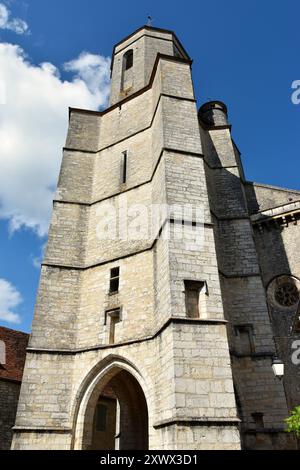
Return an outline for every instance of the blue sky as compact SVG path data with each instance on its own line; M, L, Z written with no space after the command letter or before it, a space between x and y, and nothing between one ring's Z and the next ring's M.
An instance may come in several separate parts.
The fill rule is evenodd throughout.
M188 0L184 2L136 0L104 2L97 0L46 0L10 1L0 0L0 281L0 325L29 331L31 323L39 277L39 263L45 242L53 188L55 187L67 122L67 107L76 105L96 109L105 105L107 98L109 58L114 44L145 23L148 12L154 19L153 26L174 30L193 59L193 74L195 90L199 105L210 99L219 99L227 103L234 138L241 152L247 179L300 190L299 174L299 138L300 106L292 103L292 82L300 79L299 44L299 31L300 3L296 1L276 2L221 0L207 2Z

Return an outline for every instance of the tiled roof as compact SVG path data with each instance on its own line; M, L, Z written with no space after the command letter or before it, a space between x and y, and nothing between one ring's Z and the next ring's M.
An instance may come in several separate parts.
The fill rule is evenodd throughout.
M2 327L0 327L0 381L1 378L19 381L22 380L23 371L27 347L29 338L29 334Z

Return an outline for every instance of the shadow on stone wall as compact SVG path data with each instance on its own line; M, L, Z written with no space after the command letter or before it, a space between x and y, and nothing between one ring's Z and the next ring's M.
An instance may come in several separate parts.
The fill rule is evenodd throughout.
M273 280L285 275L292 283L297 282L297 275L300 275L300 257L298 263L292 263L290 258L294 256L293 243L300 245L300 232L298 227L297 235L290 234L294 241L290 243L286 231L292 229L290 224L282 225L279 220L261 225L257 224L251 227L247 236L253 239L247 245L247 240L241 241L245 233L240 232L236 237L232 235L231 226L239 220L241 225L252 215L258 213L261 209L262 204L271 204L269 208L276 207L276 201L272 207L272 200L268 201L270 194L266 194L264 201L258 199L253 183L247 182L244 177L240 154L234 143L224 138L221 142L214 138L218 145L218 149L207 130L230 129L227 122L227 109L225 119L223 110L218 109L217 125L214 119L203 119L200 107L200 130L203 135L204 155L210 204L214 221L217 226L215 230L218 265L230 279L232 272L238 271L239 257L238 249L234 251L234 244L244 243L244 250L240 251L241 257L250 258L254 267L255 262L251 249L255 251L256 263L263 285L264 297L267 302L268 313L276 348L269 352L270 369L272 360L272 354L277 354L285 363L285 375L283 382L287 405L289 409L300 404L300 365L292 363L293 344L300 339L300 334L292 330L298 305L288 308L276 308L270 297L269 287ZM295 448L295 442L285 433L271 433L263 438L263 428L261 434L257 436L254 431L253 435L242 436L244 448ZM245 412L247 397L243 396L243 388L239 382L239 375L240 359L232 357L232 363L235 387L235 393L238 413L242 422L241 429L245 428L244 424L249 418ZM233 328L230 304L235 301L232 297L227 304L227 312L224 304L225 315L229 323L229 337L230 349L235 350ZM223 302L228 296L226 290L226 282L222 283L222 272L220 274ZM231 229L226 231L224 224L228 225ZM254 354L250 360L249 367L254 359ZM230 147L229 143L233 144L233 153ZM255 330L260 325L253 325ZM287 196L286 204L290 203ZM224 153L220 155L220 148Z

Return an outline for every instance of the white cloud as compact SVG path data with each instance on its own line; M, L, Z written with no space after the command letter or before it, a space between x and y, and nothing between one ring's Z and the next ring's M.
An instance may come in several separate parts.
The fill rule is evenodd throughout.
M11 20L11 13L6 6L2 3L0 3L0 29L3 29L10 30L18 34L24 34L29 32L29 28L27 23L23 20L19 18L12 18Z
M40 248L40 252L38 256L31 256L32 264L35 268L39 270L41 269L41 265L43 260L46 247L46 243L43 243L41 247Z
M104 103L103 97L107 98L109 93L110 85L108 77L109 75L109 71L108 66L110 65L110 61L102 56L86 53L88 52L82 52L77 59L72 60L64 65L65 70L75 73L75 80L79 81L83 80L86 84L89 90L95 97L102 106ZM103 84L100 90L99 88L99 84Z
M13 311L22 301L21 295L13 285L4 279L0 279L0 319L6 322L18 324L21 323L21 319L19 315Z
M52 63L44 63L37 66L30 63L23 50L16 45L1 43L0 48L0 89L4 90L4 104L0 105L0 140L1 144L0 161L0 218L9 220L11 232L26 227L35 231L41 237L47 233L53 195L57 181L61 158L61 150L66 138L68 116L67 111L69 106L96 110L107 103L109 88L109 59L84 52L76 59L66 64L65 68L73 74L70 81L63 81L57 68Z

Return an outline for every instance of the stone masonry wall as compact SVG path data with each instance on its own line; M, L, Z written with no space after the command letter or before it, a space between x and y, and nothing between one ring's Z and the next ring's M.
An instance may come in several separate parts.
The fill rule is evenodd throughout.
M9 450L10 448L13 433L12 429L15 423L17 408L18 401L20 390L20 383L6 380L0 378L0 450Z
M299 224L290 223L288 226L280 225L274 225L263 226L261 230L256 227L254 232L256 245L262 272L263 280L267 293L268 306L272 323L276 344L278 354L285 364L285 374L283 379L288 405L290 409L296 406L300 403L300 372L299 365L293 357L300 345L300 333L292 329L296 314L297 304L289 308L283 307L274 300L273 283L281 276L293 277L298 289L300 292L300 256L299 252L300 238Z
M87 407L90 387L101 383L101 371L108 367L125 367L138 379L145 394L149 415L149 448L208 448L238 449L239 445L235 403L218 272L214 238L209 209L201 143L189 65L181 60L160 58L151 88L133 98L100 114L71 109L70 124L42 274L29 353L27 358L19 405L13 447L17 449L42 448L83 448ZM201 231L204 240L200 250L193 249L193 225L189 226L186 239L163 240L163 229L157 241L154 235L142 240L98 240L99 210L107 201L116 208L124 210L124 195L129 203L142 203L148 208L153 204L194 203L203 208ZM207 283L206 315L192 322L187 319L183 291L185 278ZM116 326L115 344L108 344L108 332L104 319L105 310L119 306L122 310L122 320ZM110 268L120 266L119 294L108 296ZM120 154L128 150L128 179L125 186L120 185ZM177 234L181 221L175 210L171 215L171 227ZM174 442L174 435L178 435L178 442ZM143 41L139 47L146 47ZM206 389L209 395L204 399Z
M214 129L209 131L201 130L206 166L205 165L209 191L210 206L213 216L215 231L218 265L220 276L225 317L228 321L228 331L236 397L239 403L244 444L245 448L260 446L270 448L270 440L267 436L267 429L277 430L278 436L283 430L283 421L288 413L283 386L274 378L271 366L271 360L275 352L273 333L268 311L264 286L261 278L260 269L251 223L248 213L243 182L243 172L237 152L232 142L229 129ZM263 413L265 431L257 428L253 421L255 413ZM261 434L257 442L251 438L251 431ZM276 445L287 445L285 439L276 441ZM247 335L249 344L242 343L245 337L244 331Z

